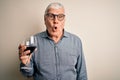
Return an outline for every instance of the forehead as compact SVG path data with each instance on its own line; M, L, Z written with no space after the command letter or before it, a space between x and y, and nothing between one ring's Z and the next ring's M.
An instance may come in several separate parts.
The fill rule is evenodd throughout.
M52 8L49 8L47 12L47 13L60 14L64 14L65 13L63 8L56 9Z

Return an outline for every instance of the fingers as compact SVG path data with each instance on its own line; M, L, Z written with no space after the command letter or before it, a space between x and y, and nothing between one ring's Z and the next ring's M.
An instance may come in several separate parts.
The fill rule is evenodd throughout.
M30 56L21 56L20 59L22 63L26 65L26 64L30 63Z
M22 56L21 55L20 60L26 60L30 57L28 56Z
M20 44L18 48L19 49L19 53L23 53L25 51L26 47L24 44Z
M22 56L26 56L31 54L30 51L31 50L28 50L21 53L19 53L20 58Z
M25 64L25 65L30 63L30 60L32 56L32 54L28 55L23 55L19 57L20 61L24 64Z
M30 54L30 50L27 50L25 52L26 46L24 44L20 44L18 48L19 49L19 58L20 60L23 64L29 63L30 62L31 54ZM29 54L30 54L30 55Z
M27 46L23 44L21 44L18 46L19 52L19 57L20 61L24 64L30 63L30 60L32 55L30 50L26 48L28 47ZM35 52L37 49L36 47Z
M20 44L18 48L19 50L19 55L20 57L23 56L30 54L30 50L26 50L27 46L23 45L25 44Z

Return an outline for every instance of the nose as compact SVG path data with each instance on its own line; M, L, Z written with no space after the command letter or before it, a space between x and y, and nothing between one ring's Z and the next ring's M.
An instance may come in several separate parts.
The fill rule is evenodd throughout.
M55 16L53 22L54 24L58 24L58 21L57 16Z

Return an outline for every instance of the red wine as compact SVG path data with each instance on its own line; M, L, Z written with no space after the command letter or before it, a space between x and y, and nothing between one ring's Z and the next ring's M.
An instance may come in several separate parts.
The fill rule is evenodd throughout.
M35 50L36 46L28 46L25 50L25 51L30 50L30 54L27 55L29 55Z

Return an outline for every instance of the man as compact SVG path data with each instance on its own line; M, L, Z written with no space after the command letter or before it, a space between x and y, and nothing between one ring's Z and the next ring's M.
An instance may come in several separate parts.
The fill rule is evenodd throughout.
M83 53L82 48L81 40L76 36L72 34L67 32L64 30L65 16L65 11L63 6L59 3L51 3L46 9L44 17L44 19L46 27L46 31L40 33L35 35L37 42L37 50L35 51L31 54L30 53L30 50L25 51L26 47L25 45L21 44L20 43L19 50L19 57L21 62L20 67L20 71L26 76L33 76L34 80L87 80L87 74L85 62ZM29 57L28 54L30 54Z

